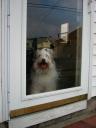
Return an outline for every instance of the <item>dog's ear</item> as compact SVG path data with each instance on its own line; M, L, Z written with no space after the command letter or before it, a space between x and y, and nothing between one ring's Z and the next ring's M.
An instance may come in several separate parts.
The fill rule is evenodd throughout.
M39 50L35 50L34 53L33 59L36 59L39 53Z
M49 53L53 58L54 54L53 49L48 49L47 47L46 51L49 52Z
M54 45L52 44L50 44L50 49L54 49Z
M36 51L36 55L38 55L40 53L40 49L37 49Z

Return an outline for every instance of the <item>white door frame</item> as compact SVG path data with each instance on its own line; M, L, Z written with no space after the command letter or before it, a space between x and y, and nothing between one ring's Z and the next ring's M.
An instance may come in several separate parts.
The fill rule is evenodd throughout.
M1 47L0 46L1 50L1 59L0 57L1 61L1 71L2 87L1 89L2 93L2 122L7 121L9 118L9 112L8 108L9 110L8 103L8 85L9 83L8 78L9 80L8 75L9 77L8 72L9 68L8 67L8 45L9 47L8 39L9 41L8 36L8 12L9 6L8 8L9 4L8 5L9 1L10 0L0 0L2 1L1 4L2 9L1 18L1 25L2 23L1 28L2 32L1 37L1 42L0 40L1 45L0 43Z
M54 95L52 91L50 94L52 95L50 97L49 93L40 95L38 93L38 95L22 97L22 89L25 87L20 85L23 85L21 81L22 77L21 68L21 62L22 58L21 57L21 53L23 50L22 46L21 42L23 42L24 46L26 43L25 29L26 26L24 22L25 22L26 12L25 14L26 8L26 0L10 0L10 12L11 10L10 23L11 26L10 31L10 46L9 50L10 54L10 63L9 61L10 67L10 89L9 87L10 93L10 103L9 108L10 106L10 111L18 109L45 103L52 102L60 99L64 99L88 93L88 85L89 65L89 44L90 32L88 26L90 24L86 24L89 22L88 19L88 10L87 3L88 5L88 0L83 0L84 2L84 12L84 17L83 36L84 40L83 47L82 52L83 50L82 70L81 74L84 74L81 76L82 82L82 86L74 88L71 88L67 90L65 90L61 93L62 90L54 93ZM26 127L28 126L37 124L52 119L69 114L70 113L83 109L85 109L87 105L87 100L82 101L78 102L72 104L63 106L56 108L40 112L34 113L29 115L23 116L16 118L12 119L9 121L10 127L15 128L19 127L20 128ZM23 82L25 79L25 75L23 78ZM24 19L21 18L25 15ZM23 56L27 54L22 54ZM17 21L17 17L19 17L18 19ZM14 74L14 70L16 71ZM23 22L23 23L21 22L22 20ZM22 14L23 11L23 16ZM23 34L21 33L24 32ZM22 11L21 10L22 7ZM22 29L23 27L23 31ZM86 48L86 52L85 50Z
M2 122L2 97L1 84L1 0L0 1L0 122Z
M96 1L94 0L90 1L89 2L89 19L90 23L89 21L90 30L89 28L90 34L90 40L89 38L90 42L90 45L89 43L90 49L89 48L90 53L89 66L89 82L88 95L88 99L90 99L95 96L96 96L96 75L94 78L94 72L96 69L96 68L94 68L96 64L94 66L94 59L95 61L94 54L94 49L93 51L94 47L94 44L96 44L96 37L93 36L96 36L94 33L96 32L95 27L96 22L95 24L95 22L96 18L95 20L96 14L95 15L96 7L95 9L96 5Z

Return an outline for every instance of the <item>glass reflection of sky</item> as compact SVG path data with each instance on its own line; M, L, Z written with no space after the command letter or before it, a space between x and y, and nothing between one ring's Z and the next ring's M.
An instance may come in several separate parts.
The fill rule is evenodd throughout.
M61 24L63 24L67 22L69 23L69 30L72 31L76 29L76 28L81 26L82 24L82 12L83 8L82 4L82 0L26 0L28 1L27 6L28 6L27 9L27 38L42 37L46 37L50 36L57 37L58 33L60 33Z

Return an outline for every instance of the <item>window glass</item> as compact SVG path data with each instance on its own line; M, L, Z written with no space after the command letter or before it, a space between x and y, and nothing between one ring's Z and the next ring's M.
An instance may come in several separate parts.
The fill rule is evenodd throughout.
M83 4L82 0L27 0L27 23L26 27L27 31L26 33L27 37L26 42L26 95L48 92L53 91L80 86L81 72L81 59L82 37L82 28L83 8Z

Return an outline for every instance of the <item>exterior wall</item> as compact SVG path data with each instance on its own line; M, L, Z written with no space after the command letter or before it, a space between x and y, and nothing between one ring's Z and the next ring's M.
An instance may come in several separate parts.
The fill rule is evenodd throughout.
M91 92L92 90L91 94L92 92L91 97L96 96L96 0L93 0L91 6L91 40L92 46L91 57L92 55L91 62L92 60L91 64L92 68L91 66L92 69L91 76L92 74L91 79L92 77L92 82L90 86L92 86L92 88Z

